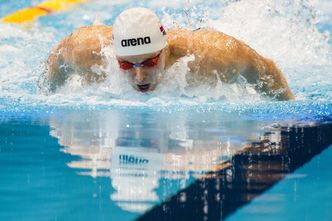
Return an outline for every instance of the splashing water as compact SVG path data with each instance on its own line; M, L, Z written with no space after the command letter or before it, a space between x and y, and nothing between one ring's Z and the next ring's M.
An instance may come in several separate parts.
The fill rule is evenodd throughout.
M327 23L331 20L325 18L317 9L323 3L307 0L299 0L279 2L274 0L210 1L188 1L184 3L177 1L171 1L167 4L155 0L145 3L130 1L108 1L104 0L84 5L71 11L41 18L28 29L16 25L0 23L0 105L3 110L13 110L46 109L62 107L78 108L85 107L91 108L128 107L158 108L162 107L178 109L182 106L200 108L204 110L221 108L225 111L242 111L254 114L258 112L293 114L303 115L303 109L308 110L307 114L326 115L331 115L332 80L331 67L329 36ZM256 93L252 87L246 85L245 79L239 79L236 84L229 85L219 81L215 87L204 85L194 88L189 88L186 81L187 63L192 57L186 57L180 60L164 74L163 81L156 90L148 94L137 93L128 83L126 78L120 72L114 58L114 53L111 48L104 48L103 52L106 58L110 61L105 70L110 74L107 80L101 84L82 87L80 77L73 75L70 81L55 94L45 95L38 90L37 82L45 67L44 63L51 48L65 36L80 26L92 24L98 10L98 18L106 24L111 25L117 15L124 9L133 6L143 6L151 8L160 15L166 28L185 26L194 29L200 27L206 27L218 30L242 40L263 55L275 61L285 74L298 100L280 103L267 100ZM97 72L102 67L94 67Z

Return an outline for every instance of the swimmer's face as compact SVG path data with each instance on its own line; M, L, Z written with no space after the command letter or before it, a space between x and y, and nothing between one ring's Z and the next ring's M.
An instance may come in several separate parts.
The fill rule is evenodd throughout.
M128 75L129 81L132 86L137 90L141 92L147 92L155 89L155 88L159 82L161 74L165 68L165 54L163 50L152 53L139 55L129 56L117 56L118 61L121 69L124 73Z

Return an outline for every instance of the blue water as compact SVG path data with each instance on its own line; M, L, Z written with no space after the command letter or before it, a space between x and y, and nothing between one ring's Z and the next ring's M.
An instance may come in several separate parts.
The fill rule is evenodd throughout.
M292 174L288 176L269 191L253 200L251 204L241 209L227 220L231 220L305 220L314 220L318 218L320 220L330 220L332 216L332 213L330 209L332 205L332 191L330 187L332 180L331 163L332 165L332 149L330 145L328 149L301 168L297 170Z
M17 25L0 23L0 172L0 220L133 220L180 191L191 186L208 172L217 170L218 165L229 160L246 145L259 141L264 134L279 125L288 126L313 125L332 118L332 69L330 33L332 17L332 4L328 1L311 2L298 0L281 2L271 0L213 1L171 1L164 3L157 1L100 1L83 4L68 11L40 18L34 23L22 28ZM110 78L104 84L85 87L76 82L68 82L57 94L45 95L37 83L42 75L45 61L50 50L57 42L80 26L92 24L96 16L106 24L111 25L118 14L124 9L133 6L146 6L155 10L167 28L180 25L192 28L211 27L243 40L260 53L273 59L284 73L296 97L295 101L277 102L261 96L241 84L231 85L221 84L216 89L205 86L188 89L184 80L187 60L182 60L167 72L163 82L156 91L148 95L142 95L134 91L115 67L110 64ZM298 169L229 216L227 220L311 220L317 217L321 220L331 220L332 197L331 151L330 147ZM28 7L42 1L0 1L0 17L24 7Z
M125 111L82 111L78 113L69 111L37 116L33 113L22 116L8 116L1 123L0 157L1 167L1 211L0 215L2 220L43 220L47 219L56 220L90 220L94 218L101 220L107 219L116 220L130 220L152 206L157 204L191 183L199 175L210 170L218 162L226 160L230 157L230 153L241 147L244 143L257 137L266 123L249 120L229 121L229 116L215 111L208 114L198 113L182 112L175 114L146 111ZM132 155L139 158L148 160L148 163L125 164L117 161L119 155ZM243 132L244 127L252 133ZM143 192L143 195L130 190ZM229 148L224 147L228 142Z

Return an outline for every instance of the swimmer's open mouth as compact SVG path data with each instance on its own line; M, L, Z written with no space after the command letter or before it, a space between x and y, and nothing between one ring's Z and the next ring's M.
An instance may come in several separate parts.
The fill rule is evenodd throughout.
M145 84L141 85L137 85L138 90L142 92L147 92L149 90L150 86L150 84Z

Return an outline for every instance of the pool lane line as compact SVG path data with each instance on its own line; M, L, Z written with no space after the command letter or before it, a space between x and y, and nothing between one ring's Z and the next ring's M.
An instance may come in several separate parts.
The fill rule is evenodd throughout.
M48 14L52 13L53 11L53 10L43 7L39 6L35 6L32 8L41 10L47 13Z
M19 10L6 16L1 19L2 22L15 23L22 24L30 22L32 22L37 18L41 16L44 16L52 13L57 12L63 11L73 6L88 1L86 0L49 0L38 4L38 5Z
M230 161L222 164L219 171L209 173L203 177L164 201L159 205L154 207L138 218L137 221L156 220L164 221L177 220L184 220L197 221L205 220L218 221L223 220L233 213L238 209L266 191L290 174L327 148L332 144L332 121L316 125L311 125L284 127L276 128L270 132L265 133L264 139L258 142L253 143L234 155ZM280 142L276 143L274 138L280 135Z

